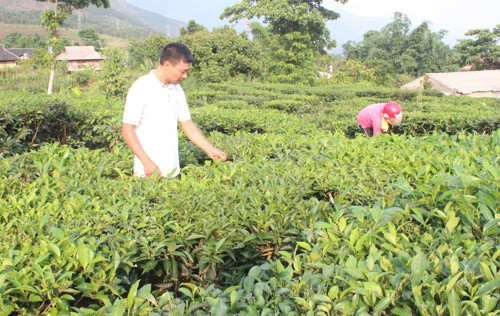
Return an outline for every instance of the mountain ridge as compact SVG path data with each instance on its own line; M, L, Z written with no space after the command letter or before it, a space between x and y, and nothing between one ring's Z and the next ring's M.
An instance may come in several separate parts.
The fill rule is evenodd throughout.
M94 29L98 28L100 32L116 36L121 34L125 37L146 37L152 32L162 34L172 38L178 37L180 28L187 24L182 21L169 18L154 12L139 8L122 0L110 0L110 8L106 9L97 7L93 5L81 10L75 10L71 16L65 21L64 26L77 29L90 28ZM39 2L35 0L0 0L0 9L7 10L12 10L16 12L41 12L55 8L54 4L46 2ZM20 24L40 24L39 20L35 21L31 19ZM6 22L0 18L0 22L6 23Z

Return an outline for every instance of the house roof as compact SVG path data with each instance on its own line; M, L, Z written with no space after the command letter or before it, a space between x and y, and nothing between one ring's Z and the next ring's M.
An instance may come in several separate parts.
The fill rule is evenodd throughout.
M4 44L0 44L0 61L15 61L19 58L17 56L6 50Z
M57 60L80 61L83 60L89 61L87 60L101 60L103 59L97 51L95 51L94 46L66 46L64 52L56 57Z
M484 70L482 71L467 71L459 72L437 73L429 73L414 80L400 87L402 89L418 89L422 80L427 76L429 80L433 83L434 88L446 92L454 91L461 94L466 95L476 92L500 92L500 70Z
M19 57L21 57L26 53L28 56L33 55L34 51L34 49L32 48L10 48L6 50L13 54Z

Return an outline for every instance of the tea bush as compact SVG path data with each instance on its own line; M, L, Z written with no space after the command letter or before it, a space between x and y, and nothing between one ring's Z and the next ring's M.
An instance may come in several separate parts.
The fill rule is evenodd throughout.
M57 142L74 146L85 146L92 149L108 147L116 141L120 131L120 119L117 115L122 106L121 102L108 100L103 97L91 97L83 99L78 96L54 97L38 94L20 94L9 92L0 93L0 133L3 137L0 141L0 155L4 156L31 150L46 142Z
M244 282L255 277L255 264L263 265L262 255L286 257L301 249L313 248L326 233L320 232L332 217L331 225L341 225L347 248L338 245L339 252L323 253L324 264L351 267L351 261L366 260L371 248L394 252L405 251L412 257L413 241L420 249L433 238L443 238L439 227L448 227L449 235L458 227L475 236L476 243L498 242L498 204L498 172L493 168L500 149L500 135L450 138L444 135L429 136L423 139L385 136L372 141L362 137L350 140L341 135L321 134L313 142L311 136L239 133L235 135L213 134L212 141L228 148L231 162L186 166L181 180L157 181L130 177L130 152L122 145L115 145L113 153L46 144L40 150L2 160L2 215L4 223L2 250L4 257L3 303L6 309L24 313L55 309L63 311L70 306L109 310L112 302L126 295L137 280L152 285L150 294L154 297L175 290L185 294L192 284L220 284L217 288L239 285L226 293L252 290L252 298L242 294L233 312L239 313L251 308L263 311L271 306L273 311L313 310L325 304L302 302L292 298L293 305L278 307L271 290L261 292ZM371 288L392 289L391 278L366 279L368 289L348 292L338 297L350 301L349 292L368 301ZM337 309L368 311L379 303L378 293L371 301L348 306L340 298ZM345 292L351 285L325 282L319 290L314 287L307 292L321 295L335 285ZM413 238L406 244L384 243L377 234L386 238ZM205 295L195 291L191 296L194 303L205 301ZM259 287L273 286L269 275L261 278ZM287 287L300 286L291 273ZM398 226L391 237L383 230L392 225ZM375 227L369 214L378 207ZM401 306L392 298L385 308ZM206 302L195 309L210 310ZM221 294L220 301L228 306L225 296ZM390 270L391 264L386 263L384 273ZM448 224L453 213L455 224ZM350 272L356 276L369 272ZM470 240L457 238L459 244ZM305 293L290 291L302 297ZM471 157L484 157L481 161Z
M112 315L257 315L404 315L415 314L438 315L494 315L500 308L499 258L500 214L500 160L499 104L497 100L415 95L400 101L405 111L404 124L390 134L369 139L357 132L355 116L362 107L397 95L397 91L366 92L363 97L351 97L357 91L343 87L277 85L227 83L186 88L187 97L197 105L191 108L193 118L212 143L228 152L229 158L226 163L211 161L181 133L179 146L183 169L181 179L148 179L132 177L133 156L119 136L123 100L110 100L95 94L47 96L0 92L0 132L2 136L0 164L0 314Z

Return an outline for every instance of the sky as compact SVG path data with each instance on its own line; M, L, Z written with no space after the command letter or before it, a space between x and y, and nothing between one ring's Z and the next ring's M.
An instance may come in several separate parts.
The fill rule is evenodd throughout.
M324 0L323 5L328 8L341 13L341 19L329 23L332 29L332 38L335 38L340 46L346 41L348 36L354 41L362 41L362 34L372 29L379 31L381 27L392 21L394 12L402 12L408 16L412 24L412 28L416 27L425 21L430 22L431 29L435 32L445 29L449 32L443 41L452 47L457 43L457 39L463 39L468 38L464 35L468 30L481 28L492 29L500 22L500 0L350 0L344 4L331 0ZM219 27L229 22L219 20L219 15L223 12L224 8L241 2L241 0L217 0L213 1L195 0L124 0L132 5L158 13L167 17L187 22L192 19L208 28ZM335 29L340 30L335 34Z

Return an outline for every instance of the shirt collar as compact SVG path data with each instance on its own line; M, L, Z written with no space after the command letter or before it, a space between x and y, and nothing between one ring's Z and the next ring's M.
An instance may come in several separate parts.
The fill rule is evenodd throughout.
M171 84L167 85L164 84L160 81L158 79L155 75L155 70L151 70L149 74L151 80L153 85L157 87L165 87L169 89L173 89L177 88L175 87L176 85L175 84Z

